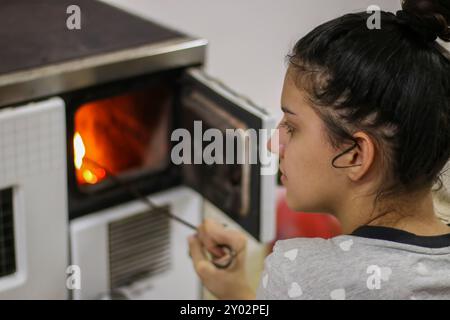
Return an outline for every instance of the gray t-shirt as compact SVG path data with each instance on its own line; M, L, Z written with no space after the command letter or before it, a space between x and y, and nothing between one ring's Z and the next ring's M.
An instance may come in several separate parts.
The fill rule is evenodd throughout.
M368 226L363 226L350 235L342 235L327 240L319 238L298 238L277 241L271 254L266 257L256 299L450 299L450 234L426 237L391 228Z

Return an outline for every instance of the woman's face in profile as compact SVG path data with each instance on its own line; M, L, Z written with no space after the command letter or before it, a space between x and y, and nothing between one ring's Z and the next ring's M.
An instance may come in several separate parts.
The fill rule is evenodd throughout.
M281 180L286 189L286 199L288 205L292 210L310 212L329 212L339 201L346 191L346 180L342 172L332 167L331 162L337 151L331 145L328 138L324 123L312 108L305 93L295 85L295 74L289 69L285 77L282 93L281 104L284 115L279 125L279 150L274 150L269 146L270 150L279 154L280 160L280 170L282 174Z

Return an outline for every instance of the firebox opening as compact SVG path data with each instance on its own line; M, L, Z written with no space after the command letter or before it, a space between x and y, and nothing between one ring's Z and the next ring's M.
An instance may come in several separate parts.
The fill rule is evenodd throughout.
M169 121L171 114L172 93L167 86L159 85L85 103L78 108L74 117L74 131L73 140L75 177L79 189L84 191L106 185L108 180L108 173L123 177L132 177L145 173L150 173L164 170L169 164Z

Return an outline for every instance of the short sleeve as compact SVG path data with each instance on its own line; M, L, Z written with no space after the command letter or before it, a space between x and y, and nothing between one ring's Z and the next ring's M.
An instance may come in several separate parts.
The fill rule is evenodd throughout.
M332 272L323 272L324 268L329 264L332 254L329 241L319 238L292 238L294 239L278 240L275 244L272 253L267 256L264 262L264 267L258 287L256 295L256 299L280 300L308 300L323 296L322 292L325 287L329 285L328 281Z
M272 252L265 258L264 263L264 267L258 287L256 294L256 300L271 300L288 299L286 288L286 284L284 272L283 257L283 253L282 253L278 242L276 242Z

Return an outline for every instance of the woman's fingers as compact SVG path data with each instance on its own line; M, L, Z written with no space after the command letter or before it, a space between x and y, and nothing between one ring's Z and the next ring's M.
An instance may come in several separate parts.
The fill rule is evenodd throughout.
M214 243L215 245L220 244L226 244L232 247L235 251L239 251L245 246L247 239L245 235L241 232L234 230L227 229L221 224L207 217L199 228L201 235L201 240L205 239L209 244Z
M197 228L198 233L196 238L191 241L197 253L197 257L196 261L202 265L201 260L205 260L208 264L204 267L215 269L219 267L216 265L227 265L230 259L236 259L236 263L233 264L234 266L242 264L245 257L245 251L247 240L245 234L239 231L227 229L223 225L207 217ZM213 256L211 261L202 249L204 249ZM236 253L241 253L234 257L230 256ZM229 246L228 250L221 245Z
M208 260L203 251L203 247L201 242L198 238L194 236L190 236L188 239L189 243L189 249L191 257L192 258L194 267L197 273L203 281L204 280L213 277L215 269L214 265Z
M216 257L220 257L222 256L226 253L216 245L219 243L215 240L213 235L205 228L205 224L203 222L198 228L198 237L207 251L214 255Z

